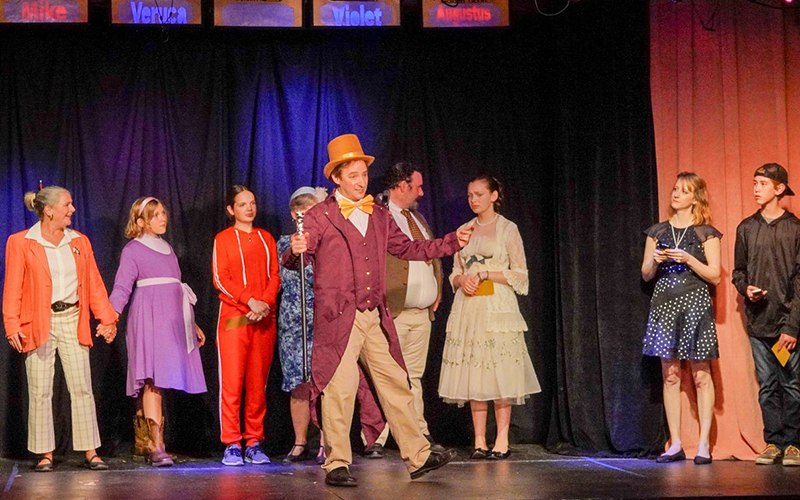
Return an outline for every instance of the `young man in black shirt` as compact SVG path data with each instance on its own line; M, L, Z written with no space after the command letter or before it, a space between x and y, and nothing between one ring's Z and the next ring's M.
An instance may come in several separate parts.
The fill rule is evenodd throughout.
M735 248L735 268L733 272L733 282L739 293L745 297L747 324L760 389L759 398L764 424L764 438L768 446L756 459L756 464L774 464L781 460L785 466L800 466L800 355L795 351L800 323L800 259L800 219L779 206L779 199L795 195L788 185L788 174L785 168L774 162L759 167L754 173L754 197L761 208L758 212L742 221L737 229ZM783 366L775 352L785 348L791 354Z

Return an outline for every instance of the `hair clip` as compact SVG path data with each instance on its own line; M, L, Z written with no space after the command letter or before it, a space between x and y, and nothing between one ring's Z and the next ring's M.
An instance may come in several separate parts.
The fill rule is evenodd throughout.
M39 183L38 191L39 190L40 192L43 188L43 182L40 178Z

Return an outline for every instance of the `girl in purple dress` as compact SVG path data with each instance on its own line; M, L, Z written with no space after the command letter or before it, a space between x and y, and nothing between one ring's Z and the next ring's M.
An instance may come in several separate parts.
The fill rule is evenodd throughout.
M136 441L135 454L145 456L153 466L168 466L173 464L172 458L164 451L161 389L175 389L195 394L207 391L199 351L206 339L202 331L195 323L192 305L197 301L190 287L181 281L181 273L177 258L171 246L160 237L167 230L167 213L163 204L153 197L138 198L132 206L125 232L130 241L123 250L110 300L115 310L120 314L130 300L127 322L126 343L128 352L127 395L137 398L137 407L141 409L134 418Z

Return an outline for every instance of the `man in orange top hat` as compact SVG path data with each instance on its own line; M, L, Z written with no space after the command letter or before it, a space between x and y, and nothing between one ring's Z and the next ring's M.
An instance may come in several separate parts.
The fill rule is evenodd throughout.
M365 154L357 137L351 133L334 138L328 145L329 162L324 169L325 176L336 184L335 192L305 214L305 235L293 235L290 249L283 254L284 266L297 269L300 254L304 253L313 261L315 280L315 343L312 355L312 398L322 396L322 426L325 436L327 459L323 467L326 471L326 484L338 486L357 486L349 471L352 456L349 435L359 378L357 364L359 360L370 374L388 422L413 480L448 463L454 453L433 451L420 429L396 331L386 300L386 253L405 260L430 260L454 254L469 242L472 227L451 233L440 239L415 242L401 231L386 207L374 204L372 197L367 195L368 167L375 159Z

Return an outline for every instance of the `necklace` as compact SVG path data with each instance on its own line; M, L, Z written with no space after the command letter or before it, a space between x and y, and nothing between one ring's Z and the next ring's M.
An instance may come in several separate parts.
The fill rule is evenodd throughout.
M674 248L678 249L681 242L684 238L688 230L691 226L687 226L679 238L676 237L675 227L670 223L671 232L672 232L673 241L675 242L675 246Z
M476 224L483 227L489 225L493 223L499 218L499 214L496 214L495 218L491 221L490 222L482 223L478 220L476 218Z

